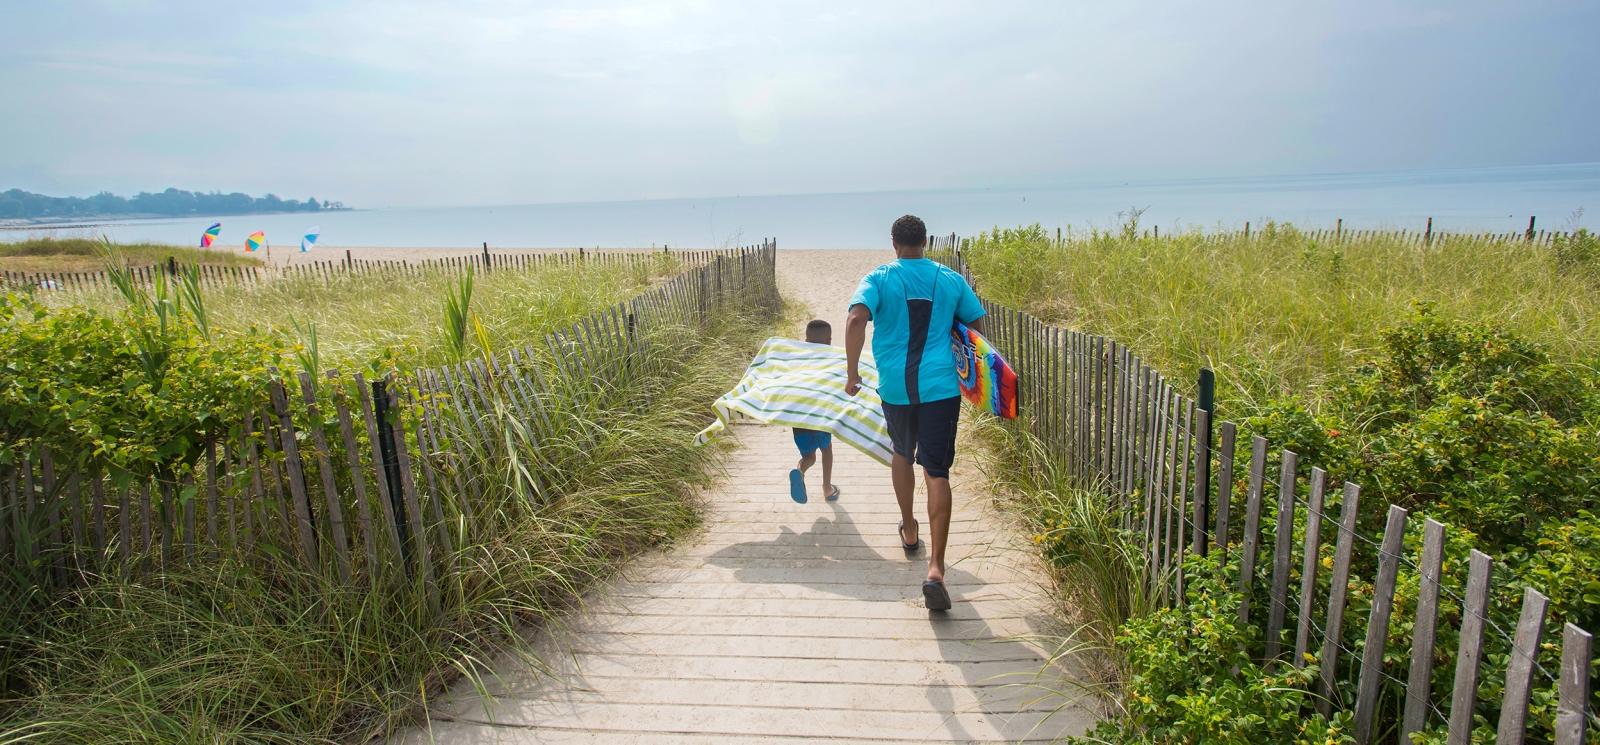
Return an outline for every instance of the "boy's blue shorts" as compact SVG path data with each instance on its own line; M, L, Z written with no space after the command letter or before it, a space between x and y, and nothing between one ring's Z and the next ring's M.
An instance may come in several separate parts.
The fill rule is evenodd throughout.
M803 458L816 451L831 446L831 439L832 435L826 432L799 428L793 428L794 440Z

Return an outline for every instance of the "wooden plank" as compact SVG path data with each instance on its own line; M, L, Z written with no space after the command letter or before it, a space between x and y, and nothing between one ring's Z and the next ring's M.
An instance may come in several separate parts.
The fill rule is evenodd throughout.
M1275 540L1273 568L1269 598L1268 621L1265 642L1265 660L1277 659L1281 649L1281 640L1287 608L1294 521L1296 513L1296 499L1298 454L1284 449L1281 454L1281 467L1279 481L1279 494L1275 527Z
M51 564L56 587L63 588L67 583L67 569L64 556L62 532L61 503L52 452L47 448L41 450L40 464L43 492L41 496L46 506L44 512L46 516L48 542L46 546L47 552L56 552Z
M1314 466L1310 475L1307 516L1302 552L1302 572L1297 619L1296 641L1292 663L1296 670L1306 665L1312 627L1313 605L1320 551L1323 510L1327 477L1326 471Z
M1468 581L1464 594L1457 661L1452 692L1452 704L1447 739L1448 745L1471 745L1477 690L1480 680L1483 643L1491 584L1492 561L1489 556L1475 549L1470 553Z
M177 495L183 521L182 532L184 559L190 561L194 560L196 549L196 507L192 496L198 493L198 486L192 483L192 474L185 473ZM190 495L189 499L184 497Z
M1559 699L1554 734L1555 745L1584 745L1588 721L1588 705L1590 694L1590 682L1592 635L1573 624L1567 623L1564 628L1559 684Z
M317 403L315 388L310 373L301 370L298 375L303 400L307 407L313 445L316 449L317 463L324 493L330 532L335 551L335 557L341 583L349 584L351 577L351 566L348 540L342 506L324 427L324 421Z
M1405 707L1402 721L1401 742L1411 742L1411 735L1426 728L1432 690L1432 672L1442 569L1445 525L1431 518L1425 521L1423 548L1419 563L1419 597L1415 619Z
M417 418L416 438L419 448L419 458L424 473L428 499L434 525L443 554L450 560L447 566L452 577L460 578L459 556L454 551L448 524L442 510L441 499L432 465L433 456L429 447L429 434L427 430L428 414L426 407L419 407L422 415ZM416 407L417 402L408 393L407 400L409 406Z
M399 484L390 485L383 454L381 430L376 420L371 389L361 372L355 372L352 377L359 392L365 425L367 430L377 495L384 517L384 526L381 532L388 537L395 563L400 565L404 550L397 526L398 520L397 514L403 502Z
M1232 422L1225 421L1221 425L1221 439L1218 452L1217 491L1218 498L1216 517L1216 525L1213 539L1214 545L1222 554L1221 561L1226 562L1229 550L1231 509L1234 487L1234 470L1237 430L1237 426Z
M1243 626L1249 622L1251 601L1251 589L1254 579L1254 568L1259 539L1263 492L1264 471L1267 442L1263 437L1257 436L1253 438L1246 512L1246 520L1242 539L1239 588L1242 597L1238 615L1238 623Z
M1354 721L1355 735L1358 745L1366 745L1373 741L1379 688L1383 677L1383 657L1387 640L1401 555L1403 537L1408 511L1395 505L1390 505L1380 554L1359 677Z
M1531 692L1543 628L1550 599L1531 587L1526 589L1508 666L1496 741L1496 745L1522 745L1526 738Z
M95 473L91 479L92 498L93 548L98 558L103 559L107 548L106 499L103 474ZM0 509L0 533L4 533L5 529L3 511ZM7 549L0 542L0 555L7 553Z
M1208 532L1210 511L1208 501L1211 469L1210 412L1195 408L1194 433L1198 438L1198 445L1195 449L1194 461L1195 473L1193 487L1192 510L1192 551L1202 557L1207 555Z
M287 553L298 552L300 520L295 516L292 496L279 469L278 459L269 456L265 458L267 465L266 473L268 488L266 495L266 503L277 504L280 536L273 538L274 529L270 528L271 516L264 514L261 522L263 536ZM282 433L272 417L263 416L262 423L267 452L284 453L281 443ZM263 504L264 512L268 504Z
M351 481L353 495L357 510L358 526L361 533L366 553L368 572L375 577L378 573L379 563L377 543L366 487L366 479L360 458L360 450L354 428L353 420L346 402L346 396L337 370L329 370L327 375L338 420Z
M246 410L243 428L243 441L245 445L245 452L241 453L241 460L248 459L247 463L250 480L242 507L244 528L249 548L253 549L257 537L253 515L256 505L262 503L265 493L263 486L262 471L258 458L255 439L252 434L255 418L254 408ZM265 529L264 522L261 528Z
M312 516L304 478L304 470L286 393L281 381L275 377L271 384L272 403L277 416L281 447L285 455L285 465L289 482L288 487L292 497L296 528L302 554L307 563L307 568L315 571L320 565L320 561Z
M212 436L208 437L206 444L206 473L207 519L206 541L209 548L208 554L214 558L216 554L216 548L219 544L218 525L218 509L219 492L215 430L213 427Z
M15 531L13 525L19 518L20 510L19 479L19 469L15 464L7 469L7 491L0 495L0 557L10 558L12 554L12 542ZM9 282L9 272L7 278Z
M417 563L423 582L430 611L436 617L440 611L438 592L434 577L431 552L423 527L419 495L414 479L407 442L407 432L402 416L391 429L393 434L393 443L400 470L401 491L407 515ZM390 409L399 413L399 395L396 389L395 376L391 373L386 380L387 401Z
M1189 471L1194 452L1194 417L1196 409L1194 400L1187 400L1184 413L1183 442L1178 454L1179 466L1178 487L1176 493L1177 503L1173 521L1176 528L1176 534L1173 538L1173 551L1176 557L1174 564L1176 575L1176 600L1181 603L1184 597L1184 580L1182 568L1187 543L1184 537L1183 520L1188 513Z

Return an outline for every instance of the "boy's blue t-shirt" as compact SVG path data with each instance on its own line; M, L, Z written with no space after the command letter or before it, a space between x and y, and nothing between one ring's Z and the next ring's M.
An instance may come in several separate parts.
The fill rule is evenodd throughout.
M960 395L954 356L951 349L950 330L955 320L970 323L986 315L982 304L961 275L933 261L924 259L899 259L876 269L863 278L849 306L864 305L871 314L874 327L872 350L879 375L879 395L885 403L904 405L912 402L905 375L909 354L921 353L916 378L918 402L936 401ZM933 300L926 337L918 350L910 341L910 321L906 302L908 297Z

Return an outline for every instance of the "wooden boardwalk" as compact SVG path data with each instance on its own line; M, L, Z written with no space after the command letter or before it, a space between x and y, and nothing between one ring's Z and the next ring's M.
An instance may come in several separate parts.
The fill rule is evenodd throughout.
M920 591L926 550L910 555L897 545L897 512L887 469L845 446L836 447L835 480L844 492L838 503L821 501L819 468L807 480L814 499L802 505L788 498L786 474L797 457L788 429L742 425L732 428L745 447L730 454L726 483L710 494L705 532L676 550L641 562L592 597L586 610L537 642L553 675L536 673L523 662L503 659L485 680L485 697L463 680L445 700L434 702L430 724L393 738L403 743L745 743L813 739L833 741L996 742L1043 741L1081 732L1094 720L1090 710L1029 685L1045 663L1037 646L1011 638L1040 630L1038 574L1009 532L962 485L972 466L958 463L947 581L956 607L943 613L925 610Z

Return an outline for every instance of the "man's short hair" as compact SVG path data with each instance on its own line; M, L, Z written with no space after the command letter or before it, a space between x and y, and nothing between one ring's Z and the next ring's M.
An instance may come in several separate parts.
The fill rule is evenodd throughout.
M893 242L896 246L904 248L915 248L923 246L927 238L926 224L920 218L910 215L905 215L895 221L891 231Z
M831 325L827 322L820 319L809 321L806 328L806 341L813 343L824 343L831 340Z

